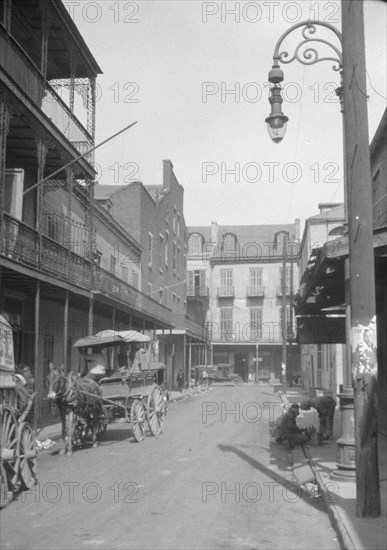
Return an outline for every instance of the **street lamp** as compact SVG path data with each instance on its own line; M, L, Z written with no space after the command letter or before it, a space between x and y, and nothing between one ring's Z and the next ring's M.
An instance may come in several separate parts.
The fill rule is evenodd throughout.
M358 355L359 345L365 343L363 334L372 327L375 333L375 274L373 244L373 230L370 159L368 133L363 6L362 0L353 0L349 2L342 0L342 34L333 26L325 22L309 20L295 24L284 33L277 42L273 56L274 64L268 80L275 85L270 90L271 114L266 120L271 130L270 135L277 144L284 137L286 121L281 109L279 82L283 80L278 63L290 63L295 60L305 65L312 65L321 61L329 60L334 62L333 70L341 72L341 86L335 91L341 100L344 126L344 163L345 203L348 222L348 233L349 255L346 264L347 360L346 380L351 380L354 392L354 411L356 458L357 516L380 516L380 492L378 471L376 394L377 380L376 341L372 360L366 366ZM284 39L296 29L301 28L303 38L290 58L288 52L278 51ZM340 42L343 53L332 43L315 35L319 27L324 27L333 33ZM327 45L335 56L320 57L315 45Z
M283 72L279 67L277 62L269 73L269 82L275 85L270 90L270 94L269 101L271 105L271 113L265 120L270 138L276 143L279 143L283 138L286 132L288 117L283 114L281 108L283 101L281 94L281 88L278 84L284 80Z
M330 60L334 62L333 70L337 71L342 69L342 58L340 50L336 46L325 40L314 36L317 30L316 26L322 26L334 32L341 42L341 34L336 28L329 24L324 22L308 20L295 24L281 36L276 45L273 57L274 62L272 68L269 73L268 79L273 85L270 89L269 101L271 106L271 113L265 120L270 138L276 143L280 143L285 135L288 119L282 112L281 106L283 102L280 83L284 80L284 74L278 63L290 63L295 60L305 65L312 65L318 62L323 61ZM289 53L285 51L281 52L279 50L286 37L296 29L304 27L302 31L303 39L297 47L293 56L288 60ZM320 57L317 50L313 47L309 47L302 51L301 48L310 42L322 43L332 48L336 56ZM337 94L339 95L341 88L338 88Z

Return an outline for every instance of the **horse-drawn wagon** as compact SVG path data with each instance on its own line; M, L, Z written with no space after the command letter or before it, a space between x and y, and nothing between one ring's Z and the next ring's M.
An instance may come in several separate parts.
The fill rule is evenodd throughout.
M79 375L74 377L73 373L66 377L66 387L58 393L60 376L53 370L50 375L50 392L54 391L62 419L63 435L66 442L67 453L71 454L73 446L84 443L90 428L94 444L103 434L108 424L118 421L131 422L135 441L144 440L147 424L151 434L155 436L161 434L166 408L165 373L165 364L151 361L151 340L148 336L133 330L122 331L106 330L91 336L82 338L73 345L80 351ZM104 375L96 380L94 373L100 368Z
M5 318L0 315L0 439L1 473L0 483L1 487L0 500L0 508L4 507L12 500L14 492L31 489L36 484L36 471L37 453L34 433L32 427L26 420L31 412L35 394L31 393L26 387L26 381L21 374L16 374L13 347L13 336L11 327Z

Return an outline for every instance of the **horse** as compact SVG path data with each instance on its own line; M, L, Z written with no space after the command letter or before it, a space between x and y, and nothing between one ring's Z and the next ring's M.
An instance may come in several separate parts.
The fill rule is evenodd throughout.
M93 447L97 447L97 434L98 428L103 412L100 385L94 380L86 376L82 378L77 377L72 371L67 375L63 365L59 368L50 363L50 371L48 377L48 384L49 386L47 398L52 401L57 405L62 426L62 439L65 447L60 449L60 454L72 455L73 445L81 444L86 440L89 430L91 431ZM68 416L68 426L65 424Z

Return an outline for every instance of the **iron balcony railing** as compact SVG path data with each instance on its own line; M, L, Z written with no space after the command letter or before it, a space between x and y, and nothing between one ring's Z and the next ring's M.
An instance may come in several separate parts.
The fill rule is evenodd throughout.
M147 315L165 324L172 326L172 313L170 309L156 301L104 269L97 266L94 282L94 290L100 292L105 295L130 307L139 312Z
M235 287L233 286L222 286L217 288L217 295L219 298L222 297L234 297L235 295Z
M188 285L186 290L187 294L187 297L209 297L209 287L204 285L197 286L193 285Z
M264 290L265 290L264 286L260 285L255 285L251 286L248 286L247 289L247 296L249 297L264 296Z
M0 66L24 92L28 97L52 122L59 130L74 146L82 154L93 147L93 138L78 119L43 76L37 67L14 38L6 33L4 27L0 24ZM93 153L86 159L90 162L93 161Z
M92 280L91 264L88 259L71 252L68 248L46 235L40 234L33 228L4 212L4 223L2 235L0 242L0 251L2 255L15 261L51 274L59 278L86 289L90 289Z

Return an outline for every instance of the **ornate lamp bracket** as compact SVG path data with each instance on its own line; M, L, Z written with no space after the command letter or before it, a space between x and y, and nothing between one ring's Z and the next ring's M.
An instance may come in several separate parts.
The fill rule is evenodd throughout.
M342 52L333 44L327 40L315 36L318 27L323 27L333 32L342 45L342 34L333 26L324 22L312 20L308 20L296 24L289 28L279 39L275 47L273 58L273 69L279 68L279 63L288 64L296 60L302 64L307 65L313 65L322 61L331 61L334 63L332 67L334 71L342 72ZM298 28L302 29L301 31L303 39L296 47L291 57L287 50L280 51L283 42L292 32ZM323 44L329 47L333 51L332 55L319 57L321 56L315 46Z

